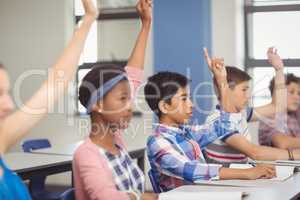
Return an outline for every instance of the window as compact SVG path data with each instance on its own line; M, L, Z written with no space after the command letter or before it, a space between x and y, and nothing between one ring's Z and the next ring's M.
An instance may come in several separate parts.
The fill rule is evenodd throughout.
M135 8L136 0L93 0L101 9L98 21L94 23L87 39L83 52L81 56L76 78L78 89L84 76L89 72L94 63L98 62L101 64L114 64L123 66L125 65L135 41L140 24ZM74 13L77 24L80 24L84 11L82 7L81 0L74 0L75 6ZM80 103L76 97L77 105L77 110L78 114L86 114L86 110Z
M273 46L277 48L280 55L283 59L286 67L285 72L294 74L300 76L300 42L299 38L300 30L300 1L284 0L245 0L245 24L246 54L245 56L247 69L253 78L253 102L254 106L259 106L271 101L270 95L268 87L270 81L274 75L274 71L270 64L267 62L266 55L267 48ZM259 88L254 87L259 83Z

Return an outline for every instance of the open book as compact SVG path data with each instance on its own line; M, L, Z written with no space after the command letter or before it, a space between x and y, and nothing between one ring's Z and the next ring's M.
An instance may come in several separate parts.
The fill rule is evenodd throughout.
M276 166L276 171L277 177L271 179L267 179L247 180L227 180L207 181L197 181L196 184L207 185L216 185L225 186L244 187L260 187L267 186L271 184L279 184L284 181L286 180L293 175L294 171L294 167L288 166ZM231 163L230 168L244 169L253 167L252 165L246 164L232 164Z
M201 191L198 189L196 189L192 191L187 191L173 190L165 193L161 193L159 196L159 200L202 200L200 199L209 200L221 200L219 199L226 200L241 200L242 198L243 193L242 192L234 191Z

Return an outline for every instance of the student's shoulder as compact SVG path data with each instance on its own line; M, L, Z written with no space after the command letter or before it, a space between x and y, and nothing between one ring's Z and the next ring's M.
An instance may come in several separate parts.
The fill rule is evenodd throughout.
M153 132L149 137L148 135L147 142L147 146L149 146L156 142L157 141L163 138L162 137L158 132Z
M97 147L89 140L91 139L86 139L76 150L74 154L74 160L79 160L87 158L90 158L94 156L99 156L99 153Z
M216 109L210 113L207 117L206 119L206 123L212 122L218 119L218 117L219 119L221 114L219 109Z

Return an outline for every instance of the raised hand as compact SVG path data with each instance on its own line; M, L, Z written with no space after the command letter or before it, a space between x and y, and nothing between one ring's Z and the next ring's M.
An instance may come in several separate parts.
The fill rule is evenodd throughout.
M280 70L284 68L284 65L282 60L278 54L277 51L277 49L273 47L270 47L267 52L267 55L269 63L276 69L274 70Z
M82 0L82 3L85 11L85 15L86 17L90 17L93 21L94 20L98 17L99 13L98 9L92 1L93 0Z
M215 58L211 59L208 52L207 48L205 48L203 49L204 53L204 56L207 63L211 72L212 72L218 84L223 83L227 81L227 76L226 69L224 65L224 59L222 58Z
M204 57L211 71L212 71L212 62L208 52L208 50L205 46L203 49L204 55Z
M139 1L136 6L137 11L141 19L143 25L147 25L151 24L152 18L152 0L139 0Z

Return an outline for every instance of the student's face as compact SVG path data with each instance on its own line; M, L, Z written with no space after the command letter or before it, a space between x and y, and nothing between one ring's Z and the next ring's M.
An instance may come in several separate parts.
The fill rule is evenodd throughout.
M238 111L240 111L244 109L248 104L248 103L250 96L250 92L249 81L245 81L238 84L233 88L229 90L230 99L233 104Z
M125 129L127 128L132 116L131 94L129 83L126 79L117 84L110 92L106 94L102 101L98 103L99 105L100 110L99 112L102 117L105 121L111 125L120 129Z
M174 121L177 125L184 124L188 123L190 118L192 117L193 111L193 105L192 101L190 97L190 89L188 85L187 87L181 88L179 88L176 94L172 97L171 102L170 104L166 104L166 111L167 111L166 115Z
M300 98L300 85L296 83L292 82L287 86L287 107L288 111L295 111L299 108Z
M2 120L9 115L14 108L14 106L13 102L9 93L10 87L9 79L8 75L6 71L2 69L0 69L0 121Z

